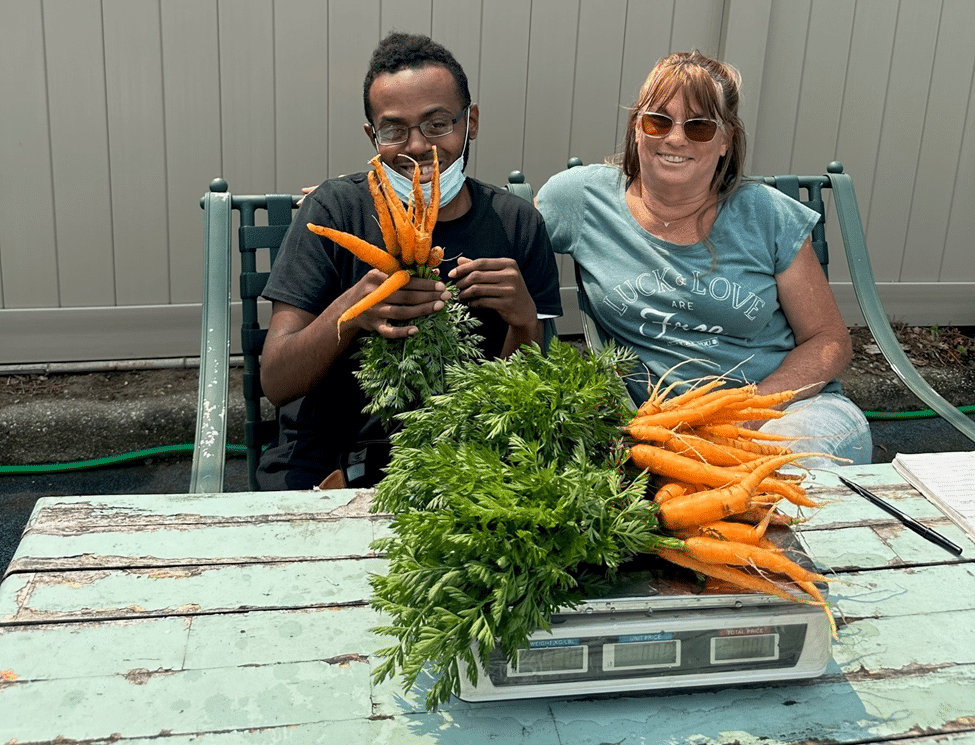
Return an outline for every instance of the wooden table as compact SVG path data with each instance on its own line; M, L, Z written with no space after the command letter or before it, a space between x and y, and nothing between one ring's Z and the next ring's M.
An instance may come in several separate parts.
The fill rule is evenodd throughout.
M975 545L884 465L841 469L965 547L958 559L911 533L873 506L839 486L831 472L817 472L809 489L832 501L802 527L801 539L818 562L838 573L830 592L841 627L826 674L814 680L699 691L471 704L455 700L435 714L423 711L424 689L404 694L398 681L371 684L372 653L383 641L368 631L381 620L368 604L368 575L385 566L367 547L387 529L385 519L367 513L368 492L351 491L205 495L84 496L40 499L0 589L0 742L173 743L493 743L760 744L822 742L975 743Z

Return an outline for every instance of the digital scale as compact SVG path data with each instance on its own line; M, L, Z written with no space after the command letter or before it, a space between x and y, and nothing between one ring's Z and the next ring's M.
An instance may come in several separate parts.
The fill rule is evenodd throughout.
M460 698L468 702L726 685L810 678L823 674L830 658L831 630L821 607L791 602L772 595L736 591L720 584L700 590L694 574L654 558L654 568L630 568L620 573L618 582L604 595L552 616L552 632L536 631L511 665L497 647L490 657L487 671L478 665L477 685L462 671ZM795 550L799 544L790 530L781 529L768 537ZM809 566L807 558L793 554L792 559ZM807 597L796 588L797 596Z

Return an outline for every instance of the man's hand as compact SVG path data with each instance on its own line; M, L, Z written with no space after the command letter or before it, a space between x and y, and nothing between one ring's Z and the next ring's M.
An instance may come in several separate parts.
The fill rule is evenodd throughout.
M474 308L488 308L496 311L511 328L533 328L537 321L536 307L515 260L510 258L484 258L472 260L461 257L458 261L458 266L449 273L459 291L459 299Z
M374 330L388 339L403 338L417 333L418 329L415 325L395 325L390 321L406 321L438 312L450 298L450 294L443 282L431 279L422 279L414 276L405 287L395 292L382 302L364 311L355 318L347 322L346 326L362 330ZM356 302L376 289L388 277L383 272L373 269L358 282L351 291L357 295Z

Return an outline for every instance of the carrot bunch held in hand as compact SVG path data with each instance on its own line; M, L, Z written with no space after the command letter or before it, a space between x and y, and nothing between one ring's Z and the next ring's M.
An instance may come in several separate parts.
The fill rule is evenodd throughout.
M404 338L388 338L378 333L367 335L356 355L361 363L355 375L368 400L364 412L377 415L387 427L402 413L423 403L428 397L445 392L445 370L449 365L483 357L476 328L479 324L464 304L450 301L438 311L412 320L418 331ZM414 169L411 197L405 205L394 191L378 154L370 162L374 169L367 177L385 247L374 245L357 236L330 228L308 223L309 230L332 241L388 276L378 287L342 313L337 322L339 333L343 324L383 301L410 282L411 277L435 278L444 254L443 248L432 246L432 234L438 218L440 201L439 164L437 150L433 147L433 173L430 198L426 200L420 184L419 168ZM457 291L445 282L454 299Z
M331 240L350 251L363 261L387 274L387 279L376 289L342 314L337 323L338 327L385 299L407 284L412 276L433 277L433 271L443 260L443 248L432 246L432 234L439 211L439 164L436 147L433 147L433 175L430 202L425 201L419 179L419 168L413 170L413 193L408 204L404 205L394 191L378 154L369 162L375 169L367 175L369 186L375 205L385 249L376 246L354 235L323 226L307 223L308 230Z

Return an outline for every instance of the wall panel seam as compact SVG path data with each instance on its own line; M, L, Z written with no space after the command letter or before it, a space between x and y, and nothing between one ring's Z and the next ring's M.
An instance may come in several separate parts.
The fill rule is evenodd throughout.
M50 174L49 178L51 194L52 217L57 215L57 191L55 187L55 171L53 133L51 122L50 68L48 54L46 15L44 0L39 0L42 53L44 68L46 118L47 124L47 142ZM63 306L61 278L59 244L58 224L56 219L52 219L52 228L55 275L55 284L58 308Z
M867 237L873 209L874 198L877 193L879 171L880 151L883 141L884 124L887 119L887 111L891 85L891 79L889 75L885 87L884 102L881 108L881 119L879 129L881 134L878 143L878 150L874 157L873 170L870 189L870 196L862 217L864 228L865 237ZM898 10L895 15L894 26L892 32L892 40L888 63L888 70L892 69L895 54L897 35L901 20L900 15L900 0L897 1Z
M111 144L111 121L109 107L109 101L108 62L106 44L105 15L104 0L99 0L99 11L101 34L101 55L103 83L105 94L104 102L105 112L105 137L107 169L106 177L108 188L108 202L107 207L109 228L108 233L111 244L110 249L110 254L112 258L112 274L113 304L117 304L119 292L118 287L119 278L117 269L114 210L114 197Z
M166 218L165 222L166 244L167 296L169 303L173 303L173 257L169 187L169 157L167 122L166 77L165 52L163 33L162 0L157 0L156 10L159 38L160 75L161 125L162 138L163 200L162 208Z
M897 276L901 281L904 277L905 266L908 256L908 238L911 233L911 225L915 218L914 209L918 185L918 174L921 162L921 157L924 147L923 142L915 156L910 198L908 205L907 216L901 249L901 259L900 266ZM936 68L936 62L942 25L944 18L944 0L941 0L937 27L935 33L935 50L929 71L927 93L924 102L924 109L922 119L922 132L927 126L930 109L932 84ZM943 242L941 248L939 266L944 259L946 242Z

